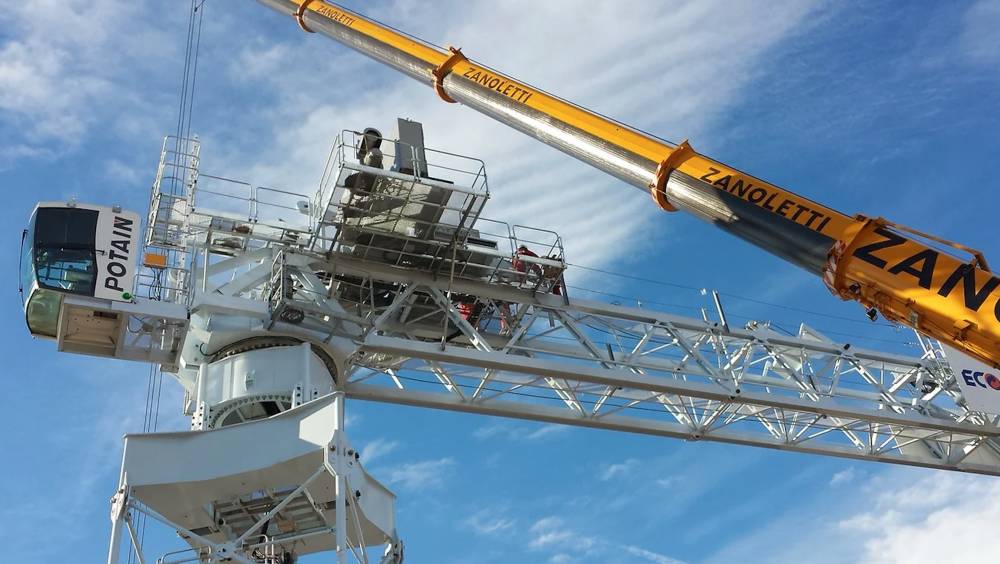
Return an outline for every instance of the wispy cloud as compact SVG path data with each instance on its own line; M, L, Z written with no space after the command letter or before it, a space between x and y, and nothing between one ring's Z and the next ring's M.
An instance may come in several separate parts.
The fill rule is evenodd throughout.
M744 536L731 541L705 560L709 562L792 562L807 561L819 564L854 562L885 564L935 564L943 562L983 562L986 555L1000 554L1000 537L984 533L976 524L997 522L1000 517L1000 482L991 477L912 469L881 471L860 483L856 480L818 496L799 499L756 527L747 528ZM811 520L816 526L803 529L802 523ZM822 521L814 521L817 514L823 515Z
M640 547L630 545L626 545L621 548L628 554L649 562L656 564L683 564L683 561L678 560L665 555L644 549Z
M555 551L548 562L575 562L579 556L585 561L619 561L622 553L629 555L629 561L642 561L657 564L684 564L680 560L634 545L617 543L603 535L583 533L567 524L563 519L555 516L549 516L537 520L529 529L530 539L528 545L533 551Z
M370 465L379 459L395 451L399 445L397 441L382 439L376 439L366 443L360 453L361 460L363 464Z
M974 524L990 524L1000 522L1000 485L995 478L937 473L912 482L881 482L882 489L875 497L873 507L841 520L838 524L844 535L862 535L866 538L858 561L892 564L900 563L981 562L988 555L1000 555L1000 536L987 534Z
M520 425L503 422L499 422L477 428L473 433L473 437L480 440L496 439L500 438L513 441L535 441L558 436L569 432L571 427L563 425L550 424Z
M549 516L538 520L530 528L531 539L529 543L529 548L536 549L552 548L576 552L586 552L594 547L596 541L591 537L582 535L575 530L567 526L562 519L554 516Z
M960 35L959 44L962 54L973 62L981 64L995 64L1000 63L1000 1L994 0L979 0L968 8L963 17L963 28Z
M344 424L345 428L349 430L354 427L360 424L363 419L361 415L355 412L347 411L345 414L345 420Z
M835 486L846 485L852 482L855 478L856 471L853 466L846 469L837 472L830 478L830 485Z
M29 4L6 2L0 16L0 24L8 32L0 42L0 125L5 131L0 147L5 153L8 147L21 147L20 157L45 157L78 147L98 123L102 130L116 130L119 119L131 120L130 114L156 114L164 108L154 102L163 102L158 91L139 95L144 88L162 83L164 66L169 68L174 43L166 40L171 17L146 18L142 5L111 0L71 1L39 0Z
M451 476L456 464L455 460L450 457L402 464L388 471L385 478L389 484L398 485L403 488L412 490L421 489L432 489L442 487L447 479Z
M639 465L640 461L634 458L629 458L622 462L605 465L599 474L600 481L608 481L617 478L625 477L631 474Z
M128 164L117 158L113 158L106 160L103 164L103 168L105 176L117 182L131 184L135 184L143 178L148 175L148 171Z
M470 516L461 522L462 526L481 536L496 536L509 533L513 530L516 524L516 520L507 516L506 512L493 508L487 508L479 511Z

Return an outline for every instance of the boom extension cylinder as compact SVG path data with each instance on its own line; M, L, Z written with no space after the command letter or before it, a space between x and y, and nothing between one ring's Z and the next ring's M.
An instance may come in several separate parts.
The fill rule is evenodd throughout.
M966 352L994 366L1000 366L1000 278L993 277L980 256L967 263L918 239L901 234L904 230L883 220L851 217L695 152L686 142L677 146L575 105L466 58L457 48L446 51L323 0L258 0L277 11L295 16L304 31L321 33L434 88L443 101L461 103L642 190L650 192L658 205L666 211L682 210L710 222L748 242L822 277L835 295L878 309L888 319L903 323Z

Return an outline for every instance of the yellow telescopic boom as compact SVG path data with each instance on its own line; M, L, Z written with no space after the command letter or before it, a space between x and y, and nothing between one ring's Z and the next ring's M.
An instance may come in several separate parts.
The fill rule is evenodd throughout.
M686 141L676 146L575 105L466 58L458 48L446 51L323 0L258 0L280 12L292 15L304 31L321 33L434 88L443 101L462 103L649 193L662 210L689 212L821 277L835 295L877 309L885 318L904 324L1000 368L1000 279L992 274L980 252L903 227L881 218L851 217L776 186L695 152ZM965 252L972 258L959 258Z

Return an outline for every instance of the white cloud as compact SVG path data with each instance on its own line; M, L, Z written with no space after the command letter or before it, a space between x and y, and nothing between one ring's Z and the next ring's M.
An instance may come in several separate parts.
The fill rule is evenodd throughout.
M103 163L103 167L105 176L116 182L132 184L136 184L148 174L148 170L141 170L118 159L113 158L107 160Z
M445 481L451 474L456 464L455 460L449 457L439 459L415 462L398 465L387 472L386 477L387 482L391 484L397 484L406 489L429 489L438 488L444 485Z
M623 462L606 465L599 474L599 479L602 481L608 481L616 478L628 476L639 466L640 462L638 459L630 458Z
M0 153L0 171L8 169L21 159L32 159L51 158L56 154L49 149L28 144L15 144L6 146L0 145L3 149Z
M530 529L531 532L535 533L551 529L562 525L562 521L560 518L553 516L547 516L536 521L532 525Z
M461 524L475 533L482 536L495 536L511 532L514 528L516 524L515 520L505 516L504 512L499 511L491 508L487 508L479 511L464 520Z
M384 439L376 439L366 443L360 453L362 464L370 465L380 458L393 452L398 446L398 442Z
M156 18L155 24L143 16L143 5L112 0L37 0L30 3L4 2L0 12L0 23L8 32L0 43L0 126L4 131L0 144L0 150L6 153L9 147L19 147L18 157L49 157L76 148L96 125L107 130L116 130L117 124L135 120L134 114L158 113L161 109L146 98L159 99L156 94L139 95L141 89L156 85L163 75L161 68L173 53L174 41L165 41L171 18ZM16 159L8 153L4 158L8 165Z
M536 441L561 435L569 432L571 427L563 425L545 424L517 425L505 422L499 422L477 428L473 433L473 437L480 440L499 438L514 441Z
M831 477L830 484L832 486L846 485L852 482L855 478L855 470L852 466L848 468L837 472Z
M655 483L659 486L665 488L670 488L676 485L681 481L678 477L673 476L671 477L655 479Z
M993 64L1000 63L1000 0L980 0L971 5L965 13L963 19L963 27L959 40L960 49L965 56L974 62L984 64Z
M840 528L850 536L866 538L858 561L876 564L910 564L960 562L983 562L1000 558L1000 536L990 533L993 524L1000 522L1000 482L993 478L955 474L936 473L919 480L883 490L874 500L874 508L839 521Z
M585 552L593 547L595 543L594 538L582 536L574 530L566 526L562 519L553 516L549 516L538 520L531 526L530 531L532 537L529 543L529 548L536 549L550 548L578 552Z
M360 424L362 420L362 416L358 414L349 411L345 413L345 420L344 424L345 428L349 430L354 427Z
M556 551L548 562L575 562L579 556L585 561L617 562L622 552L632 557L628 561L644 561L656 564L684 564L680 560L634 545L617 543L612 540L599 535L585 534L567 525L561 517L547 516L536 521L529 529L531 538L528 544L530 549Z
M893 469L871 475L862 483L856 481L815 497L803 497L795 503L785 505L785 511L761 522L761 526L748 528L744 536L723 546L704 562L791 562L808 561L815 564L832 564L844 562L860 562L872 564L941 564L994 561L1000 553L1000 537L988 533L989 525L1000 520L1000 482L992 477L913 469Z
M631 555L656 564L683 564L682 561L639 547L628 545L621 547L625 552Z

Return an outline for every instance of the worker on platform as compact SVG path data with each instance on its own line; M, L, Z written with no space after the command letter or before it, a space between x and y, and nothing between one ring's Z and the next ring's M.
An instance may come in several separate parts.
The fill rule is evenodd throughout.
M529 263L520 257L529 257L538 258L538 255L533 252L525 245L521 244L518 248L512 260L512 268L518 273L517 277L518 283L523 284L527 279L529 274L534 274L537 279L541 277L543 273L540 265L536 263Z
M457 304L457 308L461 317L471 325L474 329L478 330L479 322L487 305L474 298L467 298L465 299L460 299ZM462 334L461 328L447 336L446 341L450 341Z
M550 290L553 295L562 295L562 291L563 277L562 279L563 268L556 266L546 266L543 270L545 278L552 281L552 285ZM561 264L561 258L558 256L553 254L546 257L547 259Z
M382 168L382 154L380 147L382 140L381 134L377 129L371 128L366 128L363 133L359 143L358 143L356 156L361 164L378 168Z

